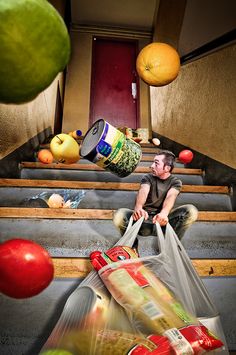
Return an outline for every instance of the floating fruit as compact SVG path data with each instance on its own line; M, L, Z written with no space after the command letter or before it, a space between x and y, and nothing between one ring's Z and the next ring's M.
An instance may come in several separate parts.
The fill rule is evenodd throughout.
M168 44L159 42L153 42L142 49L139 54L136 61L136 66L138 74L143 81L149 85L156 86L163 86L168 84L172 82L177 76L179 72L180 68L180 60L179 56L177 52L173 47Z
M50 150L46 149L41 149L38 153L38 160L43 163L45 164L49 164L53 162L53 158L54 159L52 154Z
M5 103L24 103L32 100L42 91L50 85L59 72L63 71L69 60L70 54L70 41L66 25L61 17L54 7L48 1L42 0L0 0L0 98L0 102Z

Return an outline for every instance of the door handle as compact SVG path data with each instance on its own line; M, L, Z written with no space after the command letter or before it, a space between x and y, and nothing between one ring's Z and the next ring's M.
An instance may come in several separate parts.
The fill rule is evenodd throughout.
M133 99L136 99L137 97L137 84L134 82L132 82L131 87L131 91Z

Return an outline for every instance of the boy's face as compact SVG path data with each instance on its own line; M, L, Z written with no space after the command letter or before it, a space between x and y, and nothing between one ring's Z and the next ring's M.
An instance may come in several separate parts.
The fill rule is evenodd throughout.
M161 177L164 173L165 174L170 171L170 167L166 165L164 165L164 160L165 156L163 155L159 155L155 156L153 164L151 166L152 174L155 176Z

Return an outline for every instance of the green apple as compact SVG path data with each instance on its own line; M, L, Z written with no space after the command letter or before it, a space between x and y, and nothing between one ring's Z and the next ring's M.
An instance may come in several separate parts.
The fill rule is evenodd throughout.
M70 56L70 40L67 28L62 18L54 7L47 0L0 0L0 102L8 104L13 103L17 104L27 102L33 100L36 96L50 85L59 72L63 71L69 60Z
M69 135L67 134L62 133L53 137L50 144L50 148L51 152L53 155L54 159L60 162L66 163L69 164L74 163L78 161L80 157L79 154L79 145L75 139Z
M41 353L39 354L41 355L73 355L72 353L66 350L60 349L50 349L45 351Z

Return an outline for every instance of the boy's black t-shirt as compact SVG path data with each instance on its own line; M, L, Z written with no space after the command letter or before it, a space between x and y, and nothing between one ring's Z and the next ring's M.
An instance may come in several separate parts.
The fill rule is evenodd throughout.
M146 201L143 207L148 213L153 213L155 214L161 211L163 203L164 200L170 188L174 188L180 191L182 186L182 182L176 176L170 175L167 179L163 180L151 174L145 174L141 180L141 184L149 184L150 186L150 190Z

